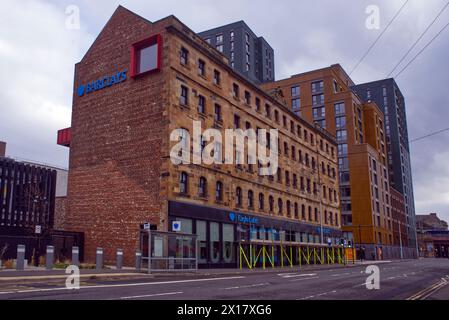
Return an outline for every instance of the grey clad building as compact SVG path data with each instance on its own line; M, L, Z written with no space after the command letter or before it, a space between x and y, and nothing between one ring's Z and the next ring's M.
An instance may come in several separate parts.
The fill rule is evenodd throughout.
M256 84L275 81L274 51L268 43L263 37L258 37L248 26L244 21L239 21L234 23L219 27L199 33L208 43L229 58L231 66L249 80Z
M357 85L352 88L364 101L374 101L379 106L383 107L385 118L385 125L387 138L388 152L388 160L390 179L390 183L393 187L404 195L407 218L407 229L409 241L409 246L414 247L417 245L416 234L416 224L412 176L411 169L410 152L407 125L405 100L394 78L390 78L363 84Z

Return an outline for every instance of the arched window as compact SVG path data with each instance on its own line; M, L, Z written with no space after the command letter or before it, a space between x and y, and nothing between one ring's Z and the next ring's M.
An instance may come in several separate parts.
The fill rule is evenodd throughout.
M287 212L287 216L290 217L291 217L291 203L288 199L286 203Z
M273 196L270 195L269 198L269 211L272 212L274 211L274 200Z
M252 190L249 190L248 193L248 208L253 208L254 206L254 194Z
M294 206L294 217L295 219L299 219L299 208L298 203L295 203Z
M221 181L217 181L216 186L216 200L218 201L222 201L223 199L223 185Z
M325 222L325 224L328 224L328 214L326 209L324 212Z
M207 195L207 181L205 177L200 177L198 191L199 196L202 197L206 197Z
M302 205L301 210L301 216L302 220L304 220L305 222L306 218L306 209L305 205Z
M314 218L315 222L316 222L320 221L318 219L318 210L319 209L315 208L314 213Z
M290 184L290 173L289 171L285 171L285 177L286 185L289 186Z
M330 224L331 225L333 225L333 216L332 212L329 212Z
M281 198L279 198L278 201L278 211L279 215L282 215L283 213L283 202Z
M181 194L187 194L188 190L188 176L186 172L181 172L180 177L180 185L179 189Z
M278 167L277 174L277 180L280 184L282 181L282 169Z
M236 205L237 207L241 207L242 205L242 189L239 187L237 187L236 190Z
M310 205L308 208L308 221L312 221L313 220L312 217L312 209Z
M263 211L264 209L264 195L265 194L261 193L259 195L259 210Z
M335 226L339 226L339 220L338 213L335 213Z

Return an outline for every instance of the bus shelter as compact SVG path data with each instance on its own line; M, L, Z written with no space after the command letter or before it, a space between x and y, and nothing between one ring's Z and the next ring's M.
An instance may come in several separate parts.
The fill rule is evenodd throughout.
M148 273L155 272L196 272L198 268L197 252L198 252L197 235L175 232L168 232L152 230L140 230L140 249L142 253L142 262L148 266Z

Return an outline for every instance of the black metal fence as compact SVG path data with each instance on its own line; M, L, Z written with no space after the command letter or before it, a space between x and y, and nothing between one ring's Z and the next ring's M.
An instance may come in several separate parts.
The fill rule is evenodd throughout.
M26 247L25 257L29 262L33 261L37 264L39 262L39 258L45 256L46 252L46 247L50 245L55 247L54 254L56 261L63 261L71 259L72 251L72 247L76 246L80 248L80 261L84 259L83 249L84 245L84 237L83 233L60 231L55 230L39 235L33 234L25 229L0 227L0 255L2 255L0 259L4 261L12 259L16 259L18 245L25 245Z

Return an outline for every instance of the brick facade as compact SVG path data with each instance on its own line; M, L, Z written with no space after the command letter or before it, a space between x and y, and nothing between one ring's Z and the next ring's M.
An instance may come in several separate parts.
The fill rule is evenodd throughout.
M166 110L168 57L164 55L162 72L153 76L125 82L112 88L83 97L73 96L72 125L72 134L68 191L69 198L66 230L85 232L85 260L93 261L96 247L104 247L106 260L112 260L117 248L129 249L137 247L139 226L146 221L162 226L165 221L163 203L166 195L161 187L162 165L162 151L168 127ZM112 17L80 63L76 64L75 77L75 87L85 82L125 69L130 69L130 48L133 43L154 34L161 33L166 38L165 28L169 21L153 24L120 7ZM129 253L125 258L129 264L133 258Z
M65 226L65 224L67 213L67 197L56 197L55 200L55 209L54 220L54 224L53 228L56 230L63 230Z
M5 157L6 153L6 143L1 141L0 142L0 157Z
M80 97L75 93L73 98L71 151L68 191L68 208L65 230L85 232L85 260L94 261L95 247L105 248L105 262L113 262L117 248L125 249L125 263L131 265L134 261L134 252L138 247L140 225L147 221L157 226L159 230L168 230L168 201L173 200L192 204L270 216L293 223L302 223L340 230L341 219L339 207L336 143L333 137L296 116L288 107L237 74L229 67L227 59L189 29L173 16L152 23L123 8L119 7L80 63L76 65L75 88L84 83L129 68L131 44L157 34L162 36L162 66L159 72L135 78L129 78L121 84ZM261 177L247 165L241 167L222 165L173 165L170 159L170 149L175 143L168 140L173 129L184 128L192 132L192 120L201 121L203 130L210 128L226 129L233 128L235 114L240 117L243 129L248 122L252 128L279 129L281 177ZM189 184L185 193L180 193L180 175L187 172ZM223 183L223 198L218 201L214 195L217 181ZM198 112L198 98L200 94L207 100L205 113ZM198 185L201 177L205 178L207 191L205 195L198 195ZM189 92L188 103L180 104L181 85ZM189 51L188 63L180 64L180 49ZM214 109L217 104L221 106L222 121L215 121ZM198 59L205 62L205 75L198 75ZM243 199L239 206L236 200L236 188L242 189ZM221 83L217 85L213 80L214 71L220 72ZM249 207L248 196L250 190L254 195L254 205ZM258 196L264 194L265 207L258 206ZM275 199L273 210L269 210L270 195ZM234 96L233 89L236 84L239 88L239 97ZM250 97L249 102L244 99L247 92ZM271 114L266 114L267 105Z
M393 218L393 228L394 242L397 246L401 244L401 241L403 246L407 246L408 242L407 226L406 215L405 202L404 195L402 194L394 188L390 186L391 206Z

